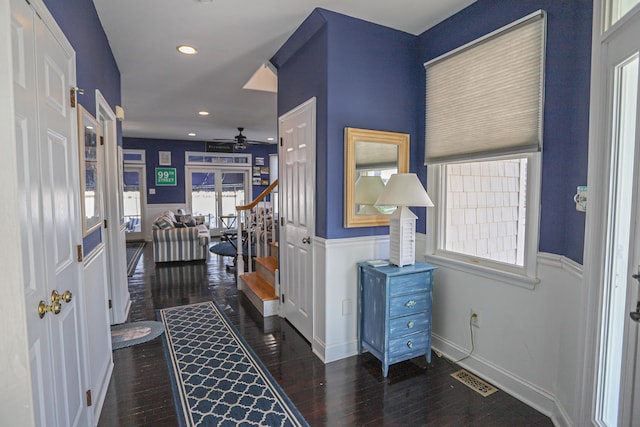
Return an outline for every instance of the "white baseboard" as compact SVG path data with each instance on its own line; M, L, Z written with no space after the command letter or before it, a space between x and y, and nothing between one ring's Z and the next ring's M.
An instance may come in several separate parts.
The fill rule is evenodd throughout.
M549 417L556 427L572 427L573 424L565 409L560 405L555 396L535 385L480 357L473 355L458 365L487 381L499 389L521 401ZM457 360L467 355L469 351L435 334L432 337L432 349L449 360Z

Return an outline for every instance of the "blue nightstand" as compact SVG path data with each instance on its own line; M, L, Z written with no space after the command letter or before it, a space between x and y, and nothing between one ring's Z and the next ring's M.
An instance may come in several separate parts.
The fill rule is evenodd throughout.
M358 263L358 282L359 286L358 297L358 354L365 348L382 362L383 375L387 377L389 365L425 354L427 362L431 362L431 323L433 272L437 267L427 264L418 262L410 266L399 267L391 265L376 267L370 265L366 262Z

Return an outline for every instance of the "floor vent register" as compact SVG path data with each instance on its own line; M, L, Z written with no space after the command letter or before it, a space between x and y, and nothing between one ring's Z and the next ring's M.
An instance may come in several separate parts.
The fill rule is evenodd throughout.
M484 397L486 397L498 391L498 389L472 374L463 369L451 374L451 376Z

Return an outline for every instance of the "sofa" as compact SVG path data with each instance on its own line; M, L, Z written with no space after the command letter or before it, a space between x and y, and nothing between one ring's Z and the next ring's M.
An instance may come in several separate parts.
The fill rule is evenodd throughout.
M208 258L210 237L209 229L207 225L198 221L190 214L176 214L171 211L166 211L161 215L155 219L152 225L153 244L154 262L161 262L189 261L200 260L205 260Z

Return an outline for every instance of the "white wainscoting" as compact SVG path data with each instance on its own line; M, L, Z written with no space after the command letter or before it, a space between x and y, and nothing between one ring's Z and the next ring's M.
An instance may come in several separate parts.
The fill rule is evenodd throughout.
M471 357L459 364L553 419L555 426L575 426L579 392L578 387L581 370L579 365L581 346L579 335L580 304L582 289L582 266L562 256L540 252L537 257L537 275L540 281L533 290L474 275L451 268L441 267L435 273L433 299L433 325L432 348L450 359L456 360L466 356L471 349L469 318L471 308L480 314L480 328L473 328L475 349ZM417 243L420 248L426 239L422 234Z
M181 208L186 208L186 206L183 202L178 204L145 204L145 217L143 223L145 224L144 237L146 241L151 242L152 240L152 224L154 220L164 212L168 210L175 212Z
M314 239L314 271L316 275L316 288L314 292L314 336L312 346L314 353L326 363L357 354L357 269L356 264L361 261L383 258L388 258L389 250L389 236L372 236L344 239L333 239L329 240L318 238Z
M468 354L470 347L469 315L472 308L480 313L480 328L474 328L475 350L472 356L461 365L552 418L557 426L575 426L579 393L578 386L582 368L579 364L582 341L579 336L580 305L582 289L582 266L562 256L552 254L538 253L537 275L540 281L533 290L443 267L435 272L433 312L433 349L451 359L456 360ZM314 324L313 351L326 363L357 354L357 262L388 257L388 235L345 239L316 239L314 250L315 271L317 282L314 291ZM417 234L417 260L422 260L427 236Z
M113 362L108 308L107 275L106 257L104 245L100 243L85 259L83 263L84 285L84 290L83 294L85 311L87 322L86 326L87 348L89 364L89 384L92 392L93 406L93 419L97 425L102 408L113 369Z

